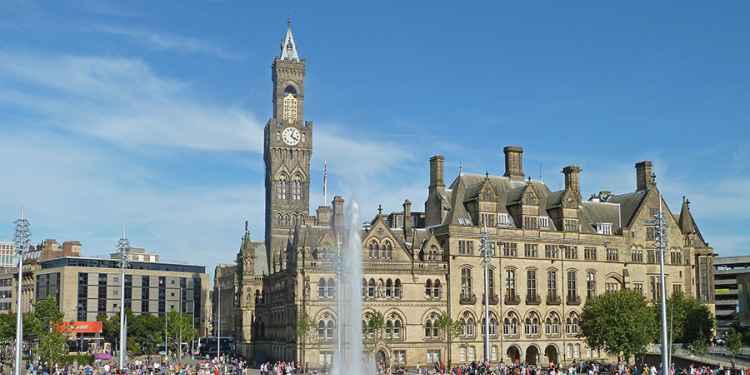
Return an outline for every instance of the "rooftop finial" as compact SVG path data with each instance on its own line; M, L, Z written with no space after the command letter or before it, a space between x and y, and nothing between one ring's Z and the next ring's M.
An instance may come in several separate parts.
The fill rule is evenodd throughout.
M459 176L462 176L463 174L463 166L462 162L459 162Z
M245 220L245 232L248 232L248 222L249 221Z
M382 215L382 204L379 204L378 209L378 215Z
M281 47L281 53L280 58L283 60L289 60L300 61L295 42L293 36L291 28L291 16L288 19L288 28L285 36L282 42Z

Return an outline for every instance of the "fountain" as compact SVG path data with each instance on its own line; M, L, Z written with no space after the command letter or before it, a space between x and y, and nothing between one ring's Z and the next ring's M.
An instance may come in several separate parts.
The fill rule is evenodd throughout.
M336 375L355 374L353 375L376 374L374 363L364 355L363 336L361 328L362 316L362 306L361 283L363 270L362 257L362 246L360 235L359 207L356 202L352 201L345 211L347 215L346 227L338 235L338 245L339 253L337 265L337 301L336 308L338 333L337 340L337 348L334 358L334 365L332 374Z

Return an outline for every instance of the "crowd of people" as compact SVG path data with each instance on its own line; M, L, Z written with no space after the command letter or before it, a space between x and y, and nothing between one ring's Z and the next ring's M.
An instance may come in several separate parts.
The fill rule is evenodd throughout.
M248 363L243 358L224 355L210 359L192 360L188 357L181 360L173 357L149 357L137 358L130 361L126 370L121 370L115 360L102 361L98 360L91 364L81 364L75 363L64 365L29 362L22 374L39 375L119 375L123 374L146 375L222 375L226 374L237 375L248 375L250 370ZM0 375L7 375L14 374L12 366L5 363L0 363Z

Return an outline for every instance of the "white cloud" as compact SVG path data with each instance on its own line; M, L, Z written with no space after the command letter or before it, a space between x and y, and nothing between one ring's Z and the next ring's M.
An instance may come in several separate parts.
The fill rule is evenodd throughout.
M227 59L236 60L240 58L238 54L228 51L223 48L214 45L210 42L194 38L172 34L156 32L134 28L111 26L99 26L94 29L100 32L126 37L132 39L156 49L174 51L180 53L202 54Z
M87 254L105 254L114 247L121 225L127 224L132 243L162 252L164 259L206 264L210 267L219 262L232 262L239 244L243 220L249 219L256 239L262 239L264 201L263 178L254 171L250 180L223 184L206 181L197 170L193 182L170 182L163 165L143 160L140 156L158 151L159 155L179 152L240 153L261 160L263 126L252 111L202 98L190 84L156 74L145 62L136 59L24 54L0 51L0 106L23 112L24 116L4 122L8 132L1 134L0 165L8 181L23 182L23 190L15 184L0 185L0 195L11 198L0 201L1 217L14 218L20 205L28 207L36 233L35 240L50 237L82 240ZM379 203L397 210L403 198L410 197L417 208L421 203L413 198L421 189L411 188L409 182L394 178L396 170L412 158L403 147L350 131L342 136L337 127L317 124L314 137L316 159L328 159L332 177L345 195L355 192L363 207L363 216L370 217Z
M262 184L246 184L219 186L160 188L158 183L149 183L156 171L97 149L84 149L70 139L39 133L24 133L16 135L0 135L0 141L4 146L1 152L0 165L9 181L22 182L18 184L0 184L0 195L11 198L0 201L0 210L5 218L14 218L22 204L26 207L33 225L35 242L45 238L75 239L84 241L84 255L105 255L114 248L121 225L126 224L133 244L161 251L164 259L208 265L232 260L239 245L243 219L248 219L256 230L255 238L259 238L263 222L263 203Z

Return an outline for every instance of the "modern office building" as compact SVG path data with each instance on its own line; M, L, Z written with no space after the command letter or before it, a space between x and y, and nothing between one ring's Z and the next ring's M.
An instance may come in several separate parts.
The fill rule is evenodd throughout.
M718 257L714 259L715 272L714 277L716 309L717 329L720 334L725 333L734 321L738 320L741 325L750 327L750 256L739 256L735 257Z
M63 257L55 259L40 261L40 268L36 273L36 284L35 299L52 296L57 300L66 321L95 321L99 315L113 316L120 312L120 299L121 280L119 260L81 257ZM208 277L203 266L163 263L130 261L125 272L125 308L136 314L157 314L161 316L170 311L192 315L198 334L205 335L208 327Z

